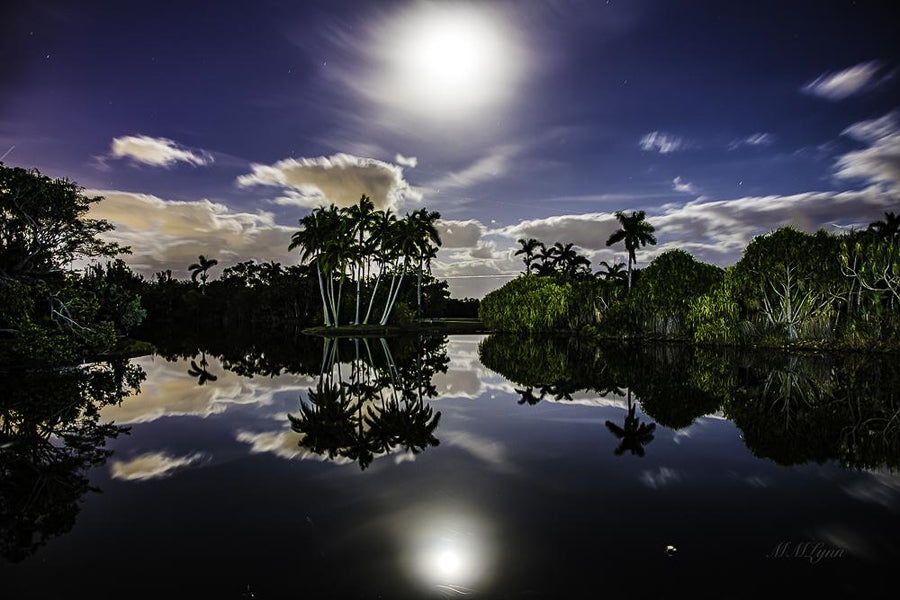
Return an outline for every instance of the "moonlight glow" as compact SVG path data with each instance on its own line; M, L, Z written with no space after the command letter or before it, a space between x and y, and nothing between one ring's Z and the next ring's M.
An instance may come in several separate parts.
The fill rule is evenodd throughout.
M385 57L386 76L378 84L390 103L405 110L439 118L474 117L481 111L497 107L509 98L520 75L522 59L512 37L492 14L476 7L457 5L424 5L413 15L399 19L384 32L384 43L389 49Z

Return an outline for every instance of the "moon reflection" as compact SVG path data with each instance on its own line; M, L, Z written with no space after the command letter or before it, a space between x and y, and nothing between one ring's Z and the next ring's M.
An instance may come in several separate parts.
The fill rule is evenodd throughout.
M476 518L455 514L423 519L411 542L411 548L417 578L429 587L464 595L484 586L493 560L491 547L485 533L486 528Z

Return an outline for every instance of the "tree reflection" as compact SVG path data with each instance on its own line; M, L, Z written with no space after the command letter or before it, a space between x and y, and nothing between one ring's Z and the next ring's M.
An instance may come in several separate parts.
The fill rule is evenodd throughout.
M653 432L657 426L653 423L642 423L635 414L636 407L632 404L631 391L627 392L627 401L628 407L624 423L621 427L609 420L604 423L611 433L621 441L614 451L615 456L621 456L627 451L642 458L645 454L644 446L648 445L654 438Z
M0 553L8 561L17 562L26 558L52 538L69 531L74 524L82 496L91 489L87 473L90 468L102 464L111 453L105 446L106 440L128 430L110 423L100 423L99 411L104 405L120 403L126 396L136 392L145 375L140 367L121 361L54 370L24 371L1 374L0 379L0 496Z
M900 402L895 391L900 388L900 371L895 356L850 354L794 355L776 351L710 348L672 344L605 344L577 338L509 338L491 335L478 346L481 363L512 381L520 405L532 406L549 399L570 400L574 393L625 396L628 410L624 424L607 423L607 427L621 441L616 453L640 454L655 434L652 427L638 421L631 394L649 418L669 430L687 428L700 416L723 413L742 431L744 443L754 455L785 465L834 462L856 469L896 469L900 464Z
M426 400L437 395L436 387L431 383L433 374L447 370L446 338L421 336L398 345L399 352L396 359L385 339L368 339L341 340L330 338L324 339L320 373L316 388L308 390L307 401L301 399L299 415L288 415L293 430L303 436L299 446L330 459L343 458L356 462L365 470L377 456L400 450L416 454L440 443L434 434L441 417ZM352 357L344 363L341 354Z
M201 358L199 364L192 358L190 362L191 368L187 371L188 375L197 378L198 385L203 385L207 382L213 382L217 381L217 377L208 371L208 362L206 358L206 352L201 350L200 352Z

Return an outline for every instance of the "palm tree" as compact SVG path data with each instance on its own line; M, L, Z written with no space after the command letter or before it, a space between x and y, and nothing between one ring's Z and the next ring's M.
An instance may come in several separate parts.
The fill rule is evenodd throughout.
M375 223L376 211L373 203L369 197L363 194L360 199L359 203L346 209L346 214L350 221L352 230L358 243L358 250L366 260L367 265L370 261L370 256L364 243L364 235L371 231ZM360 319L360 307L361 283L367 274L367 270L360 265L356 274L356 290L355 323L358 324Z
M327 239L332 234L330 230L331 226L324 215L324 209L318 208L298 221L302 229L292 235L289 251L300 247L300 263L315 263L318 279L321 299L323 307L323 316L326 327L332 325L324 287L322 265L319 259L323 254Z
M546 248L543 243L538 240L533 238L525 239L518 239L518 243L522 245L522 248L513 254L516 256L523 254L523 261L525 265L525 273L530 273L531 269L531 264L537 257L536 251L540 249L546 252Z
M874 221L869 225L868 230L875 233L881 238L890 241L895 237L900 236L900 218L893 211L889 212L885 212L885 221Z
M397 298L411 258L420 239L420 230L414 219L407 215L407 217L395 223L391 230L388 242L389 250L393 257L393 269L391 285L382 317L379 325L386 325ZM399 269L400 275L398 280L396 276Z
M369 305L363 323L367 325L373 307L378 287L386 268L387 263L391 257L391 248L390 241L394 227L397 221L396 217L389 208L383 211L377 211L373 219L372 233L366 251L375 255L376 260L379 264L375 283L370 298Z
M635 252L637 248L649 244L654 245L658 242L653 234L655 228L646 221L644 211L633 211L630 216L619 210L615 215L622 227L614 232L606 242L607 247L624 240L625 246L628 253L628 263L627 267L628 279L628 290L630 291L632 283L632 264L636 262Z
M627 274L625 271L626 263L615 263L611 265L605 261L600 261L599 265L604 268L596 274L606 280L611 280L618 283L618 282L625 283L627 282Z
M563 274L570 277L590 266L590 261L585 257L577 253L573 248L574 243L568 243L564 245L559 242L555 242L553 249L553 253L552 266Z
M608 419L605 423L606 427L621 441L614 451L615 456L621 456L627 450L633 455L643 457L645 453L644 447L654 439L655 423L641 423L635 414L635 407L632 403L631 396L631 391L629 388L627 398L628 408L623 426L622 428Z
M213 382L217 381L217 377L208 372L208 363L205 356L205 351L201 351L201 359L199 364L193 360L190 361L191 369L188 370L188 374L198 378L198 385L202 385L209 381Z
M191 272L192 280L196 283L199 275L201 292L205 295L205 289L208 276L208 270L219 263L216 259L207 259L204 255L200 255L199 257L198 263L193 263L187 267Z
M440 213L423 208L413 212L410 216L411 224L418 237L413 246L414 254L417 264L417 318L422 318L422 284L423 272L427 266L430 273L430 264L432 259L436 257L437 248L442 244L439 234L435 226L436 221L440 218Z

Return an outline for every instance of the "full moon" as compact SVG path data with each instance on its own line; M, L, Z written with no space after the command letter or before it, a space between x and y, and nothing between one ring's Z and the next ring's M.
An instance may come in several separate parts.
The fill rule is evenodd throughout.
M496 15L477 5L447 4L424 4L398 19L385 31L380 43L386 46L386 76L379 82L384 96L399 108L433 117L472 117L500 106L510 97L520 76L524 61L511 33Z

